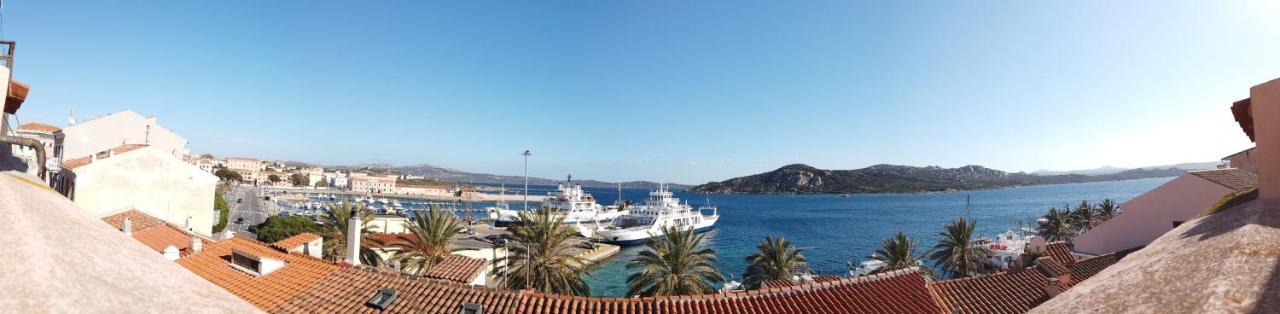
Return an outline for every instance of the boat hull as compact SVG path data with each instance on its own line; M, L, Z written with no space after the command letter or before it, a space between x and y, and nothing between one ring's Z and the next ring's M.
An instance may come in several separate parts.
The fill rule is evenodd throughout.
M663 237L660 235L649 237L647 232L643 233L634 232L629 234L610 235L597 233L596 239L602 242L623 246L635 246L645 244L646 240L650 238L659 238ZM706 232L714 229L714 223L708 225L695 228L693 232L698 233Z

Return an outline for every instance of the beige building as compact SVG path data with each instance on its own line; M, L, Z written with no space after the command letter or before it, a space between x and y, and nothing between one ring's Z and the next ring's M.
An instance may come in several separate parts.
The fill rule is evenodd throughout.
M224 160L223 164L227 169L240 174L244 182L255 183L266 181L267 176L261 172L266 168L264 163L257 159L241 157L229 157Z
M63 161L60 179L54 186L57 190L94 216L131 209L136 209L203 236L210 236L212 232L214 193L218 178L158 148L137 144L121 146L85 157Z
M388 194L396 192L396 176L380 176L360 174L353 173L349 180L352 191L363 193L386 193Z
M395 194L418 196L438 196L445 197L452 196L453 192L449 186L441 185L422 185L401 184L397 185Z
M187 154L186 148L187 140L175 133L157 124L156 117L145 117L131 110L125 110L97 118L73 124L57 132L55 142L56 151L55 155L64 160L84 157L123 145L135 144L148 146L175 156L183 156Z

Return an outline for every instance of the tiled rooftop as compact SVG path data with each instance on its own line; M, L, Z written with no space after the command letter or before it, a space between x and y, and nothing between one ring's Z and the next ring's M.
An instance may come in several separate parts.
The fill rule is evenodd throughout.
M1045 255L1054 258L1059 263L1063 265L1071 265L1075 262L1075 258L1071 253L1065 242L1054 242L1046 245L1045 250L1046 251Z
M306 244L321 238L319 235L307 232L303 232L287 238L278 241L271 244L275 248L286 251L293 248Z
M61 130L60 128L52 125L38 122L33 122L29 123L22 124L17 127L18 130L27 130L47 132L52 133L57 132Z
M326 277L340 269L338 265L302 254L288 254L271 248L266 244L251 239L239 237L229 239L206 245L202 252L180 259L178 263L198 275L242 298L246 301L265 310L272 309L286 300L311 287ZM256 276L231 267L229 261L232 249L263 257L282 260L286 266L262 276Z
M486 260L457 255L449 255L440 263L431 268L423 277L453 281L460 283L470 283L485 270Z
M195 235L178 226L174 225L135 209L106 216L101 219L117 230L122 230L124 218L131 218L132 237L138 241L158 252L162 253L169 245L179 249L183 256L189 254L190 241L194 235L206 245L213 242L206 238Z
M937 295L942 304L947 308L946 312L957 313L1022 313L1049 299L1049 296L1044 288L1050 279L1034 267L1029 267L1018 271L1004 272L983 276L932 282L929 286Z
M1258 175L1241 169L1227 168L1229 169L1223 169L1191 172L1191 174L1239 192L1249 190L1258 186Z
M65 160L61 163L63 168L72 169L78 168L90 164L92 161L93 156L88 156L84 157ZM126 144L103 152L109 152L112 154L121 154L136 150L148 146L143 144ZM95 154L102 153L100 152Z

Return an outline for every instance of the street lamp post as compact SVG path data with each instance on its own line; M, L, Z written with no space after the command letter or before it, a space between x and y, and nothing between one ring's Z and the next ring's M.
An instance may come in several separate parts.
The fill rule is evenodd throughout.
M524 211L528 212L528 159L531 155L530 150L526 150L521 154L524 158L524 190L523 203Z

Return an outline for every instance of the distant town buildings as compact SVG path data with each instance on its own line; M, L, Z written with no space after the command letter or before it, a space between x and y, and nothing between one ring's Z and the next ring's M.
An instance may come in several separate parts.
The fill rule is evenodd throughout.
M352 173L350 179L351 191L359 193L372 193L379 194L384 193L389 194L396 192L397 175L375 175L359 173Z

